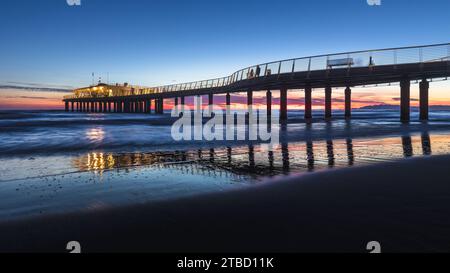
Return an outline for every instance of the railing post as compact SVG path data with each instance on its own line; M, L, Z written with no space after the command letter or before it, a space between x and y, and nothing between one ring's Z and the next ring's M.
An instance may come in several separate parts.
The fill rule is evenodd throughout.
M277 76L279 80L280 75L282 62L280 60L279 64L278 71L277 75L279 76Z
M295 77L294 76L295 70L296 60L293 60L292 69L291 74L291 78Z
M394 50L394 68L397 69L398 58L397 51L398 50Z
M309 58L308 68L307 79L311 78L310 77L311 68L311 64L312 58Z

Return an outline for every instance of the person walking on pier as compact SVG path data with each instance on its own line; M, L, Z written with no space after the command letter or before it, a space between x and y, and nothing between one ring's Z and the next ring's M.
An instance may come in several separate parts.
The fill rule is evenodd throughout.
M261 72L261 69L259 65L256 67L256 70L255 77L259 77Z
M254 76L254 71L252 68L249 72L248 77L250 79L252 79Z

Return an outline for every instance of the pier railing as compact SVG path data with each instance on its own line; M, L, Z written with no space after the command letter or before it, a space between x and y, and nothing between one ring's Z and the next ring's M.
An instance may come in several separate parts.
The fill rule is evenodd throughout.
M299 72L328 71L333 69L344 68L372 67L390 65L437 62L448 61L450 58L450 43L445 44L440 44L420 46L395 48L359 51L297 58L265 63L248 67L240 70L227 77L177 84L167 85L156 87L142 87L140 95L160 93L176 92L192 90L218 88L228 86L243 81L251 80L263 77L271 77L284 74L294 74ZM75 98L73 95L64 98L69 99Z

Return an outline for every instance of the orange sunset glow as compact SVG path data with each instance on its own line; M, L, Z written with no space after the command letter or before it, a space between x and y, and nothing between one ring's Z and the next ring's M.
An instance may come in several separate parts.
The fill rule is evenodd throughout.
M63 96L69 94L62 92L40 91L35 91L15 89L7 88L9 89L0 89L0 110L62 110L64 107L62 100ZM373 87L357 87L352 89L352 108L360 108L365 106L385 104L392 105L399 105L399 85L391 85L393 86ZM430 93L430 106L437 105L450 105L450 85L448 81L431 82ZM288 99L289 109L294 110L304 110L304 97L302 90L290 90L288 94ZM333 91L333 109L340 110L344 109L344 88L335 88ZM247 100L246 93L233 93L231 99L233 108L238 109L245 109L247 106ZM313 109L324 109L324 91L316 88L313 92ZM411 84L411 106L418 106L419 88L418 84ZM253 100L255 106L264 106L266 103L265 91L255 92ZM218 106L225 107L225 95L216 95L213 102ZM279 109L279 91L272 91L273 99L273 109ZM164 105L165 110L170 110L174 105L173 100L167 99ZM186 105L193 105L193 97L186 97ZM203 105L206 106L208 102L207 96L203 96Z

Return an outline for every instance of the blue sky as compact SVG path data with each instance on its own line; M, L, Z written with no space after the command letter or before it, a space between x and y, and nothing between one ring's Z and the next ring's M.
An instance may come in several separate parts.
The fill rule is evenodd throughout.
M388 47L450 42L450 0L382 0L382 5L378 7L369 6L365 0L297 0L293 1L191 0L82 0L82 5L78 7L67 6L66 0L9 0L1 2L0 31L0 84L13 83L33 83L48 86L81 86L90 84L92 71L105 79L108 71L112 82L129 82L134 84L155 85L196 80L224 76L249 65L281 59L326 53Z

